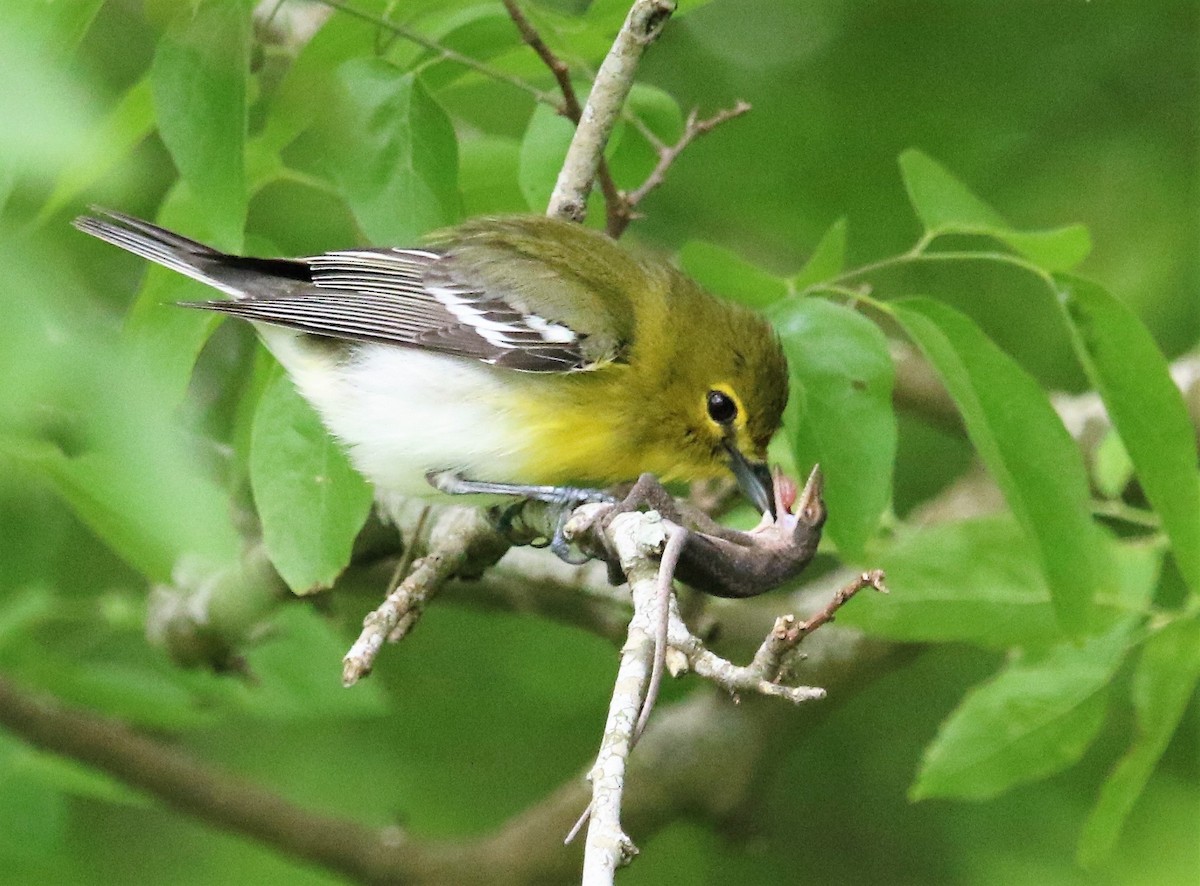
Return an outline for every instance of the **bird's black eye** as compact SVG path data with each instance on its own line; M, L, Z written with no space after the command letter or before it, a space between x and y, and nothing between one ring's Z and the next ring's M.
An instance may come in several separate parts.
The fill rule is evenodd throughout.
M706 402L708 414L712 420L719 424L726 425L732 422L737 417L738 407L732 398L724 392L717 390L710 390L707 395Z

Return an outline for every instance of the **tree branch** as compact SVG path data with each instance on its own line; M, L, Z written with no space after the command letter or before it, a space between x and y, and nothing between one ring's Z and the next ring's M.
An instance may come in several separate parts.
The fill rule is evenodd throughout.
M569 67L545 42L515 0L502 0L507 11L524 40L535 52L555 77L563 97L563 103L560 112L578 126L582 118L582 108L571 80ZM613 234L614 226L627 210L624 197L616 185L602 150L598 164L597 175L605 201L608 232L615 238L620 234Z
M0 724L37 747L84 762L154 796L167 805L226 830L256 838L295 858L303 859L367 882L381 882L385 871L401 879L416 879L422 868L418 853L384 831L376 830L299 808L273 793L193 760L181 751L150 740L118 722L93 713L68 708L51 699L27 694L0 676Z
M496 529L488 514L480 508L453 507L445 510L438 519L431 536L429 553L413 563L413 568L386 597L383 603L364 618L362 633L343 658L343 684L348 687L370 673L376 658L385 641L397 642L408 633L422 614L425 604L451 576L464 572L477 574L495 563L507 551L509 543Z
M597 74L550 199L546 215L577 221L585 220L587 198L593 184L605 146L632 86L638 62L648 45L656 39L675 8L674 0L636 0Z
M557 102L551 94L536 88L522 79L434 41L415 31L400 24L359 9L341 0L319 0L317 1L344 14L372 24L433 53L440 59L457 64L474 71L489 79L505 83L531 95L536 102L557 106Z

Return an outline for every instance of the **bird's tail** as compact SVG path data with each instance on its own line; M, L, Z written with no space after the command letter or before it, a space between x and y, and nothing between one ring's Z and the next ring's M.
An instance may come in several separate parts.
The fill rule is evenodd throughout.
M78 216L73 223L76 228L129 252L213 287L238 300L263 294L279 294L298 283L311 282L311 272L305 262L285 259L266 259L237 256L224 253L152 223L115 211L92 207L93 215Z
M245 294L214 273L226 256L214 249L159 226L119 212L93 207L94 214L77 217L73 222L76 228L127 251L218 289L235 298L240 298Z

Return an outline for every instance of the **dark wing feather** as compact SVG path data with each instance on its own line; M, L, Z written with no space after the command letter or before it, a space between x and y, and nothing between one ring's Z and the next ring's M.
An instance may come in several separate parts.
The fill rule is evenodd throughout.
M584 354L586 335L516 306L470 268L458 268L455 258L443 252L413 249L365 249L337 251L299 259L267 259L229 255L150 223L127 215L98 209L97 215L81 217L74 222L83 231L226 292L233 299L186 303L190 306L329 337L427 349L526 371L567 371L591 368L596 362Z
M318 335L427 349L526 371L567 371L587 368L588 363L579 348L579 337L570 329L518 311L502 298L450 281L446 275L430 273L444 257L437 253L421 250L363 249L327 253L305 259L311 273L311 284L278 295L230 301L211 301L197 306L261 322L287 326Z

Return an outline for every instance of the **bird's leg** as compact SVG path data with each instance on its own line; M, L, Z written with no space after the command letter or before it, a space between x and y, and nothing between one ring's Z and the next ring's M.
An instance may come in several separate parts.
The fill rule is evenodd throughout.
M452 495L503 495L544 502L551 505L555 514L555 528L549 547L561 559L571 565L579 565L591 558L573 554L563 530L572 512L581 505L591 503L616 504L617 499L604 490L578 487L520 484L470 480L452 471L428 473L426 480L439 491Z
M541 501L553 505L577 507L586 503L614 503L618 500L605 490L578 487L520 484L471 480L451 471L429 472L426 480L439 491L452 495L466 495L475 494L511 496Z

